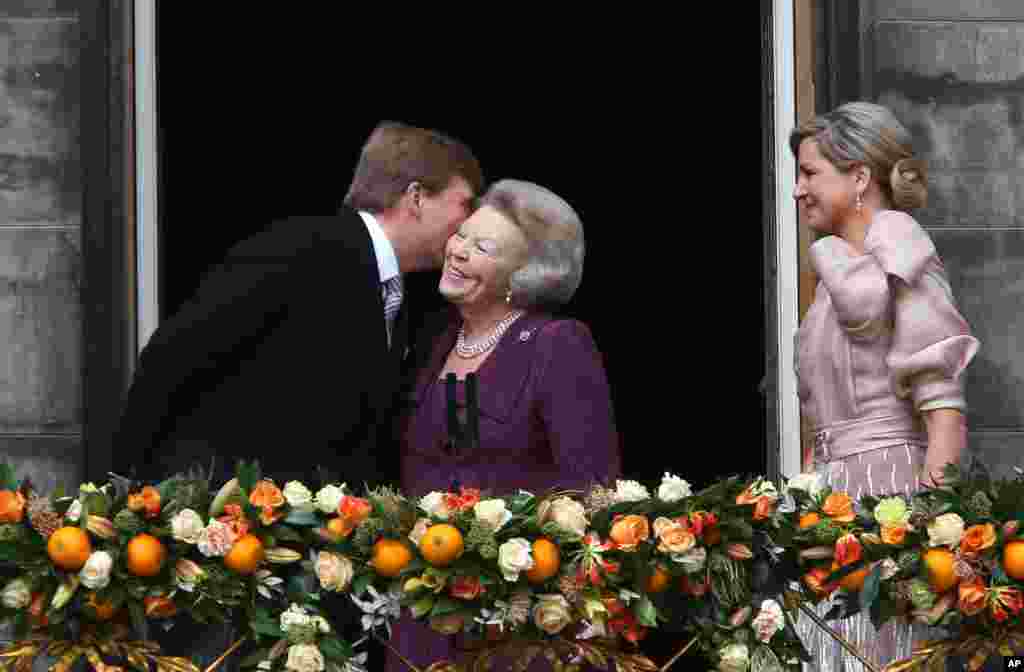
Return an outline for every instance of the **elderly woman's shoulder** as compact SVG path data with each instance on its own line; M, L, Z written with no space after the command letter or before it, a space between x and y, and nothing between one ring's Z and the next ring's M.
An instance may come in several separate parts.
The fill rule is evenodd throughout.
M592 345L594 341L592 332L588 325L581 321L572 318L551 316L548 322L541 327L540 332L541 337L550 341L566 343L577 343L585 342Z

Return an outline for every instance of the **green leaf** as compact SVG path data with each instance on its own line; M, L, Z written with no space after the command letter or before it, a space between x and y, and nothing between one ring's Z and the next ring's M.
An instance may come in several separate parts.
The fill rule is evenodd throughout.
M11 490L18 490L18 485L13 467L3 461L0 465L0 489Z
M243 460L240 460L236 471L239 485L248 493L252 491L260 477L258 462L254 461L251 465Z
M633 609L634 614L641 625L654 628L658 626L658 616L657 609L649 597L643 596L636 604Z
M132 628L139 638L144 640L149 639L148 627L142 603L138 601L129 601L128 606L132 624Z
M245 668L257 666L259 663L268 658L270 652L270 648L263 648L255 651L245 658L240 663L240 667Z
M880 573L881 569L881 565L876 565L872 571L866 577L860 592L860 599L861 609L865 611L869 610L878 597L881 580Z
M305 510L297 510L292 509L282 522L292 525L308 527L318 527L322 525L321 521L313 512ZM301 537L298 539L301 541Z
M441 597L435 602L431 612L431 617L447 615L458 611L464 606L457 601L447 597Z
M282 638L286 636L281 630L279 620L275 619L264 609L255 609L252 613L252 617L250 621L250 626L255 632L277 638Z
M365 573L356 576L352 583L352 594L357 597L361 596L366 592L366 588L372 583L375 577L375 573Z
M318 645L320 650L327 659L332 660L339 663L344 662L354 655L354 651L350 644L335 637L324 637L319 640Z
M278 524L270 528L270 533L278 542L284 542L305 543L304 537L297 531L287 526Z

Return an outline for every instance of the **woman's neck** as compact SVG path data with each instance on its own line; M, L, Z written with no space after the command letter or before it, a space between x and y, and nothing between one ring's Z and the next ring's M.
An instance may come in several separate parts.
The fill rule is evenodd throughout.
M468 339L473 340L485 336L493 330L496 325L515 309L506 303L502 302L480 307L460 306L459 311L463 320L463 329Z

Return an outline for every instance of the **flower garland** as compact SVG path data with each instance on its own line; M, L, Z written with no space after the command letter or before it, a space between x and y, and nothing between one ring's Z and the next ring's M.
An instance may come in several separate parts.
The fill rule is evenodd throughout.
M583 664L640 672L660 669L640 648L652 628L676 634L722 672L798 670L809 657L793 626L808 604L831 600L829 620L865 610L877 625L896 617L950 627L951 636L889 666L893 670L913 669L948 655L968 655L975 670L994 652L1024 651L1024 542L1015 516L1024 509L1024 478L996 481L976 465L967 474L950 465L944 487L926 488L912 497L852 498L822 486L814 475L799 475L780 489L764 478L727 478L695 494L685 480L667 473L654 492L632 480L579 492L492 494L470 488L432 493L414 502L389 487L358 494L341 483L279 485L243 461L233 479L215 491L201 474L177 475L152 485L115 477L102 487L84 483L73 496L40 493L0 464L0 620L14 623L17 641L0 651L0 659L27 665L39 654L56 656L63 670L84 656L98 671L112 658L134 668L199 672L188 659L165 654L148 638L149 626L177 617L209 623L234 623L247 634L244 667L302 672L358 672L365 669L367 637L387 642L393 622L405 611L444 634L462 633L479 644L466 660L435 662L434 668L463 669L502 654L526 663L541 654L562 672L577 670ZM359 627L339 632L334 623L353 612Z

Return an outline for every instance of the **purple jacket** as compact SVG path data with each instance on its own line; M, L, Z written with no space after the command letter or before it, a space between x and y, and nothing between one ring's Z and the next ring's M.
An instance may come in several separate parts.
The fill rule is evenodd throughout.
M455 479L460 485L488 490L494 495L512 494L520 488L538 494L553 488L584 489L593 481L610 482L621 475L620 450L607 380L600 354L588 328L582 322L529 313L513 324L477 372L480 440L478 454L454 455L446 448L447 430L444 383L437 378L447 356L454 346L460 322L456 321L437 339L427 363L418 373L411 396L412 406L404 422L401 464L401 488L407 495L420 496L434 490L447 490ZM464 388L460 382L457 399L464 404Z

